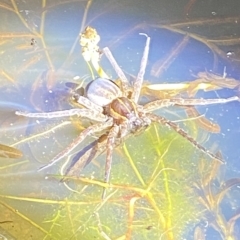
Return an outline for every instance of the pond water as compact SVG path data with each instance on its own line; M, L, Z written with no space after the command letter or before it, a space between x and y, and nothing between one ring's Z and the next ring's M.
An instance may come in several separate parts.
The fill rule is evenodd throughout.
M161 124L153 124L140 135L131 136L114 149L111 177L105 200L101 199L104 183L105 152L94 159L87 166L65 182L61 181L76 155L81 155L89 149L99 136L88 137L66 157L52 166L41 171L37 171L66 148L87 127L94 122L74 117L47 119L30 118L15 115L15 111L38 112L49 112L74 108L71 101L71 92L65 83L73 82L84 86L94 78L99 76L95 70L93 75L81 53L79 35L88 26L95 28L101 39L99 43L100 50L107 46L127 77L131 86L140 68L140 64L146 41L146 37L138 33L147 34L151 39L148 59L141 96L140 105L156 99L169 98L227 98L240 95L240 69L239 14L240 2L233 0L227 3L220 1L172 1L135 0L110 1L106 0L50 1L7 1L0 1L0 122L1 126L0 145L0 193L0 239L139 239L196 239L240 239L240 222L239 218L240 202L240 150L239 146L240 128L240 103L236 101L228 103L205 106L198 106L195 110L178 106L160 109L156 114L165 117L178 125L213 154L220 154L225 163L221 165L205 153L201 151L175 131ZM100 64L105 73L113 80L119 78L108 60L103 54ZM13 157L14 149L20 150L23 156ZM14 148L9 150L6 146Z

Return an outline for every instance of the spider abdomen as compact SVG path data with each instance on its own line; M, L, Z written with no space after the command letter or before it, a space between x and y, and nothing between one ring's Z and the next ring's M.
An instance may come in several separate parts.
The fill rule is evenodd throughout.
M116 84L112 81L108 79L102 78L98 78L92 81L87 85L85 94L88 99L98 105L102 107L103 107L109 104L115 99L122 96L122 93L120 89L117 84Z

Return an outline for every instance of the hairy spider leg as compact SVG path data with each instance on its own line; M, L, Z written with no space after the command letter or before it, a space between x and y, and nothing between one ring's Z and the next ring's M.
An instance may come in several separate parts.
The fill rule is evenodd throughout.
M84 168L93 160L106 150L107 140L107 138L103 140L102 141L101 136L99 139L94 141L84 148L85 149L77 154L77 158L74 164L69 167L66 171L66 175L69 176L77 176L82 169Z
M125 98L127 95L129 87L129 83L124 73L117 63L108 47L106 47L102 50L103 52L106 56L114 69L121 81L122 87L121 85L122 89L122 93L123 91Z
M208 132L213 133L220 133L221 130L219 125L215 122L213 122L208 119L204 116L206 114L201 115L198 111L194 106L179 106L183 108L189 118L189 119L193 119L196 124L202 129Z
M71 161L70 165L68 167L65 172L65 175L68 176L74 176L72 170L75 169L76 171L76 166L79 170L79 172L88 164L89 158L93 159L96 153L96 151L94 151L98 141L97 139L86 146L78 152L75 155ZM63 181L66 179L64 178L61 180ZM77 173L76 177L78 175Z
M240 99L239 97L235 96L234 97L226 98L227 99L222 98L216 99L185 99L181 98L173 99L164 99L158 100L148 103L144 105L144 111L148 112L152 112L153 111L164 107L168 107L176 105L181 106L195 106L206 105L219 104L223 104L235 101L239 101Z
M112 161L113 150L116 137L119 132L119 126L115 124L114 125L111 129L110 129L107 140L107 146L105 168L105 172L104 181L105 183L109 183L111 171ZM102 195L102 199L104 199L106 195L106 188L104 188Z
M140 69L136 79L134 83L132 96L131 97L135 103L137 103L140 95L141 90L146 67L148 58L150 42L150 37L149 37L145 34L141 33L141 35L143 35L147 37L146 44L144 49L143 56L141 60Z
M66 156L83 141L86 137L90 135L108 128L108 127L112 126L113 122L112 119L109 119L108 121L100 123L95 124L90 126L81 132L79 136L65 149L54 157L48 164L38 169L40 170L37 171L42 171L42 170L47 168L53 165Z
M68 117L76 115L80 117L85 117L89 119L97 121L102 122L107 120L107 117L103 114L91 109L85 109L73 108L73 109L57 111L52 112L34 113L30 113L18 111L15 112L16 115L22 116L30 118L43 118L48 119L55 118Z
M170 127L183 137L189 141L193 146L200 150L205 154L212 158L213 159L215 159L222 163L226 163L222 160L224 159L219 158L218 156L213 154L201 145L193 138L184 130L181 128L175 123L170 121L163 117L159 116L149 113L145 114L154 122L160 123L161 124L166 125Z
M82 105L88 109L93 110L97 112L99 112L99 114L103 112L103 108L100 106L94 103L87 98L82 96L78 96L77 99L76 99L78 103Z

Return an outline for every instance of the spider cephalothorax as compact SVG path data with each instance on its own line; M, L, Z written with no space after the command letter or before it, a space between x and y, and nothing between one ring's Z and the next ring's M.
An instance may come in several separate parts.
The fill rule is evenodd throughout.
M143 117L143 113L139 112L137 108L137 105L132 101L125 97L121 97L113 100L107 107L109 110L109 116L111 116L116 124L120 125L125 123L127 126L127 131L133 133L134 133L140 130L144 127L144 128L150 125L151 123L150 119L146 119Z

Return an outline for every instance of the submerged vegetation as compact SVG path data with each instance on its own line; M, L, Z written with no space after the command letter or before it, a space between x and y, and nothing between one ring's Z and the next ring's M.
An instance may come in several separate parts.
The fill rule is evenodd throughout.
M114 153L110 184L103 183L103 171L105 160L105 153L97 157L82 171L76 175L66 177L65 182L61 181L69 165L71 156L64 160L57 166L42 172L37 172L37 168L46 164L72 141L89 123L77 118L49 121L30 121L14 115L14 111L23 108L41 112L66 109L70 107L69 90L65 88L65 83L71 81L84 86L84 82L95 76L94 69L89 73L89 68L80 53L79 36L66 46L58 40L62 35L57 30L53 35L50 22L59 25L57 11L63 18L65 9L85 9L77 16L79 27L79 34L83 32L88 18L98 26L105 14L116 11L113 5L91 1L57 1L53 2L41 1L33 6L27 6L25 1L10 0L0 2L0 13L6 24L1 25L0 43L1 50L0 71L2 112L0 121L2 130L0 150L2 154L0 169L0 237L16 239L126 239L159 239L163 240L184 239L219 239L236 240L240 230L236 223L239 221L239 191L236 191L240 183L240 178L224 176L226 165L219 163L198 150L177 133L165 126L154 124L140 135L132 136L115 148ZM228 69L239 67L239 36L227 37L220 31L214 36L209 35L208 29L204 29L203 23L214 29L222 25L232 27L239 21L240 16L203 18L193 17L185 21L170 20L167 22L135 24L119 37L113 36L108 45L102 40L101 45L107 45L111 49L117 49L121 42L130 41L132 33L154 33L154 37L160 38L159 32L163 30L177 36L178 40L162 58L149 61L149 75L141 90L143 101L181 97L194 97L201 93L227 89L239 91L239 81L227 75ZM159 82L155 84L150 82L151 78L158 79L165 74L174 62L187 48L191 41L195 41L208 49L212 56L212 71L219 71L221 61L225 61L227 67L221 76L203 69L191 81L180 78L178 83ZM215 121L200 113L193 107L168 108L165 114L175 121L180 119L180 126L188 131L190 135L202 142L214 133L221 133L221 126ZM97 61L91 63L98 73L108 75L111 68L102 59L100 68ZM189 1L192 3L182 7L186 13L190 13L196 1ZM221 149L217 148L219 160L231 161L225 155L221 156ZM109 189L106 198L101 200L102 187ZM75 73L85 73L92 76L78 79ZM151 48L161 49L154 40ZM210 139L208 145L209 150L215 149ZM90 143L86 141L79 147L84 149ZM200 35L197 28L202 26L204 35ZM134 9L130 1L128 9ZM125 69L131 75L131 67ZM227 46L231 46L231 51L226 51ZM95 8L99 9L90 17ZM118 11L122 4L117 3Z

